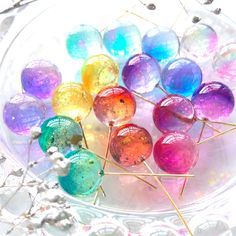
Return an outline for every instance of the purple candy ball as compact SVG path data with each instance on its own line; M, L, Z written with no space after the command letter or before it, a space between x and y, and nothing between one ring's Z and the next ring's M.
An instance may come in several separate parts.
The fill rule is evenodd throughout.
M35 60L26 65L26 66L23 70L21 76L21 81L23 89L28 93L33 95L41 99L45 99L49 98L54 90L61 82L61 74L58 69L57 66L48 61L44 60Z
M158 63L155 59L150 56L146 54L137 54L133 56L126 62L126 63L123 69L122 74L122 78L125 85L129 90L134 91L140 93L146 93L152 91L156 85L157 85L160 80L160 67Z
M195 111L197 118L202 119L207 119L211 121L221 121L228 117L231 113L233 111L234 105L234 97L232 91L225 85L219 82L208 82L210 83L205 83L200 86L195 92L192 97L192 102L195 109Z
M10 130L15 133L21 135L26 135L30 134L31 127L40 126L44 119L45 119L46 113L46 107L44 103L31 95L27 94L17 94L8 101L5 105L3 111L3 118L5 123Z

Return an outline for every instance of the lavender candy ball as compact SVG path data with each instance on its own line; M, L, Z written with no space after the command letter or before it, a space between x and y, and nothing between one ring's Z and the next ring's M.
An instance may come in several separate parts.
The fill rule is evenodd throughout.
M45 119L46 113L46 107L44 103L31 95L27 94L17 94L8 101L5 105L3 111L3 119L8 128L13 132L20 135L26 135L30 134L31 127L40 126L44 119Z
M192 101L195 111L197 118L202 119L207 119L211 121L221 121L228 117L231 113L233 110L235 102L234 101L234 97L232 91L225 85L219 82L208 82L210 83L205 83L200 86L195 92L192 97Z
M58 69L57 66L48 61L44 60L35 60L26 65L26 66L23 70L21 76L21 81L23 89L28 93L33 95L41 99L46 99L50 97L51 97L52 93L57 86L61 83L61 74Z

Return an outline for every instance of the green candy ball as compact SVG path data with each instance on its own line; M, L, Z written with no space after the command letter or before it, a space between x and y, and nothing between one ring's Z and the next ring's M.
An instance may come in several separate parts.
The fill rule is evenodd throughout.
M69 171L67 176L58 176L58 180L61 187L64 191L73 196L88 195L94 193L100 186L102 181L103 175L102 163L97 157L96 155L87 150L82 149L76 150L69 153L64 157L70 158L71 162Z

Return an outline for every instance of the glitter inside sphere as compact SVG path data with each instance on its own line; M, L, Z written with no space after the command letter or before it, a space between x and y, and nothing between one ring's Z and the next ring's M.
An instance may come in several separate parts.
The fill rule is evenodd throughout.
M141 52L141 35L138 29L135 25L127 23L119 23L107 28L104 34L103 38L103 42L106 48L111 55L117 58L128 58L133 55Z
M176 133L169 133L165 134L155 143L153 151L154 159L158 166L164 171L168 173L175 174L182 174L187 173L193 167L194 167L198 159L198 152L197 145L188 134L174 132Z
M69 150L73 144L75 146L79 145L82 140L82 132L80 127L79 124L72 120L71 118L62 116L56 116L46 120L42 125L41 128L41 132L42 132L38 140L41 148L45 153L50 147L57 147L59 151L63 152Z
M86 59L90 56L95 55L101 52L102 46L102 39L101 35L98 30L91 26L82 24L76 27L71 31L67 37L66 42L66 44L67 50L70 56L74 59Z
M189 57L190 56L194 58L199 59L209 58L209 57L214 55L217 49L218 41L218 37L214 29L209 26L205 24L195 24L186 30L182 38L181 43L181 53Z
M90 93L94 93L96 94L102 89L105 87L114 85L117 83L119 75L119 70L118 66L115 61L114 61L109 57L105 55L101 54L99 55L93 56L89 58L84 62L81 75L82 77L82 81L84 86Z
M93 107L96 117L103 123L109 126L111 125L116 126L118 126L126 123L131 120L131 119L135 113L136 109L136 104L135 100L133 96L127 89L120 86L116 86L112 87L109 87L104 89L99 92L95 98Z
M194 109L192 104L187 98L177 95L169 95L163 99L158 103L156 104L154 109L153 112L153 120L156 126L160 131L164 133L173 132L185 132L189 130L192 126L195 121L194 116Z
M50 62L45 60L35 60L26 65L21 74L21 81L23 89L28 93L33 95L41 99L45 99L51 97L53 91L61 82L61 74L56 66Z
M152 151L152 147L153 145L151 136L146 129L143 128L134 124L127 124L118 128L113 132L110 144L110 151L113 159L123 166L133 166L139 164L145 160L151 155Z
M44 119L45 119L46 113L46 107L44 103L38 99L29 94L23 94L18 94L13 97L7 102L6 103L3 109L3 118L5 123L10 130L15 133L21 135L26 135L30 134L31 127L40 126Z
M93 100L92 95L89 94L84 88L81 84L73 82L70 82L66 83L62 83L62 84L58 86L54 92L52 99L52 103L53 111L58 115L62 115L67 116L79 122L80 121L87 117L91 110L93 105Z
M196 116L200 119L207 119L211 121L221 121L228 117L231 113L233 111L234 105L234 96L231 90L225 85L219 82L216 82L212 81L214 82L205 83L200 86L198 90L193 94L192 101L193 105L195 109Z
M129 90L134 91L140 93L146 93L152 91L156 85L157 85L160 80L160 74L161 72L159 64L157 63L155 59L146 54L136 54L127 61L123 69L122 74L122 78L125 85Z
M68 174L65 176L59 176L58 179L60 185L64 191L73 196L88 195L93 193L100 187L102 180L103 175L102 174L102 166L101 162L96 155L87 150L79 149L81 150L76 150L71 152L66 155L66 158L70 158L70 166Z
M162 73L162 84L165 90L169 93L174 94L178 94L184 96L191 96L194 92L200 85L202 81L202 72L199 66L193 61L189 59L185 58L180 58L173 61L166 65Z
M219 77L228 81L235 81L236 79L236 43L231 43L233 44L229 44L221 48L214 58L213 67L214 69L217 73Z
M179 40L175 32L172 30L168 28L162 27L155 27L147 32L144 36L142 40L142 46L143 52L148 54L155 58L157 61L161 62L165 62L170 60L174 58L178 55L179 49Z

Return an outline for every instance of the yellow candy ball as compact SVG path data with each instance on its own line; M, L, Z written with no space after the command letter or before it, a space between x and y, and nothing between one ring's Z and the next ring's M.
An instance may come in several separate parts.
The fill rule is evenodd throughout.
M58 115L63 115L71 118L78 122L82 120L87 117L91 110L93 105L93 98L91 94L87 92L81 84L73 82L69 82L67 83L63 83L56 88L53 94L52 101L52 107L54 112Z
M119 68L116 62L106 55L102 54L98 55L96 55L89 58L84 62L81 75L83 84L86 89L91 93L93 94L97 94L100 90L107 86L116 85L118 80L119 74Z

